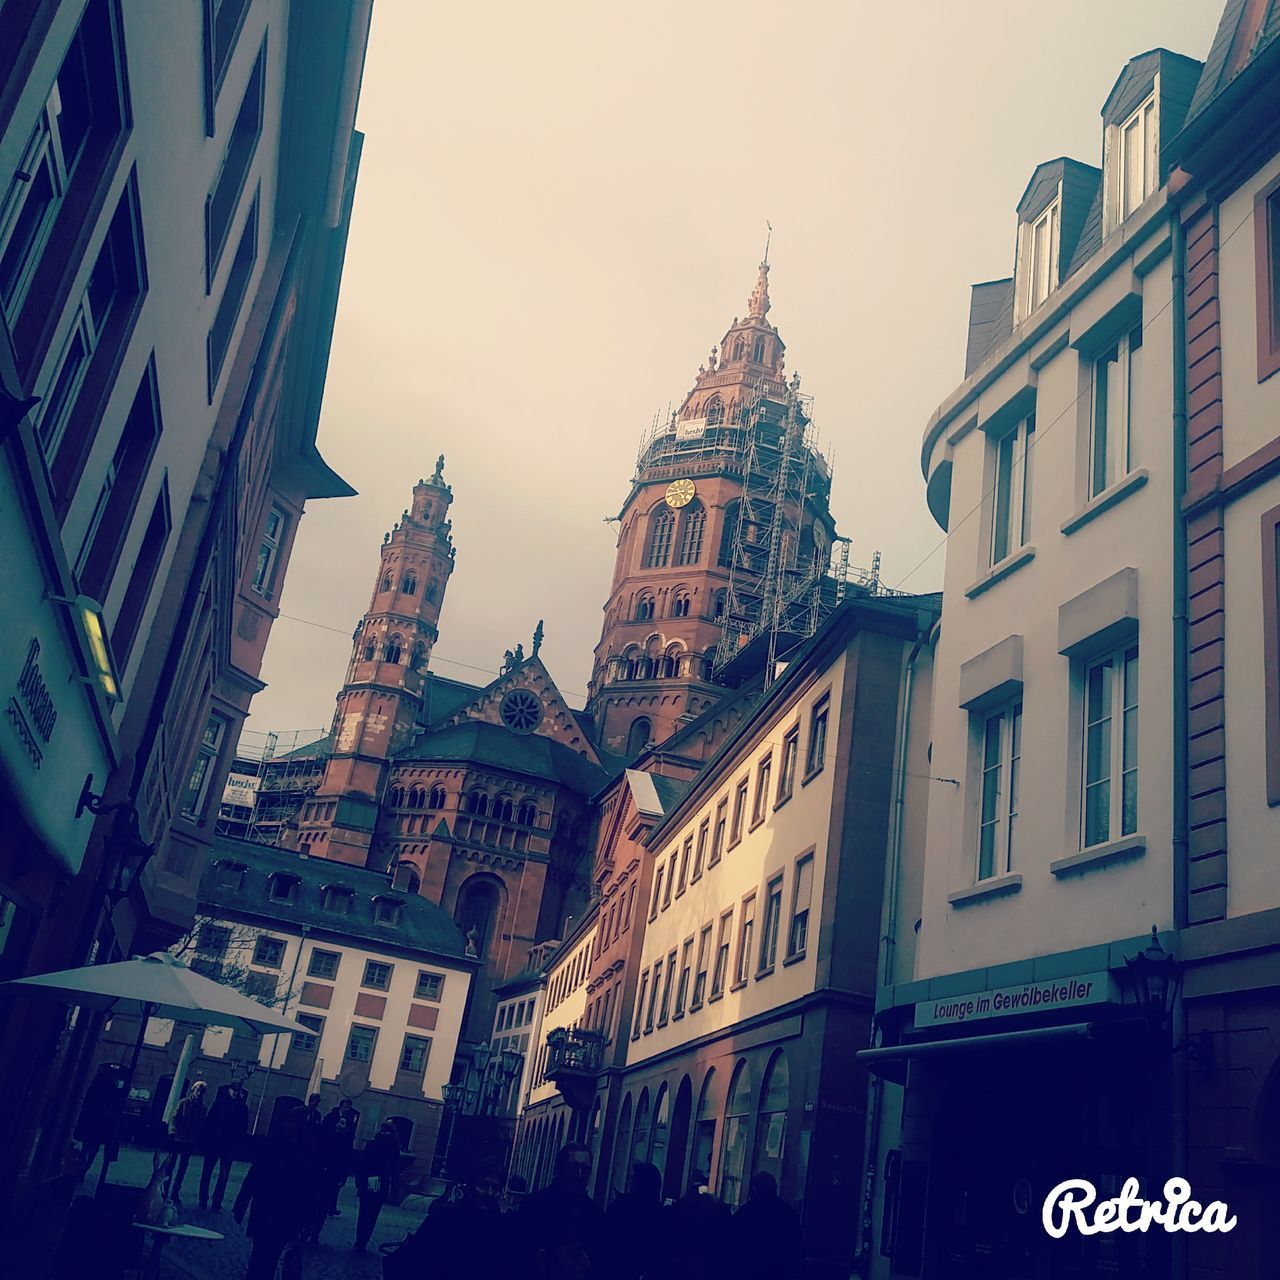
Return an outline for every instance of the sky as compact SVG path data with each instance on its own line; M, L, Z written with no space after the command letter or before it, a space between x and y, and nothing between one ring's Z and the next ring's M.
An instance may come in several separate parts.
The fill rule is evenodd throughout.
M411 487L445 453L456 556L431 665L441 675L486 684L504 655L545 619L543 658L571 706L582 706L613 567L617 513L627 494L642 433L681 402L710 348L746 306L771 221L771 316L803 381L834 474L832 511L860 566L880 550L885 584L921 592L940 588L946 544L925 506L919 446L930 413L962 379L970 284L1012 273L1016 205L1036 164L1062 155L1101 163L1101 105L1128 59L1157 45L1204 59L1222 0L1074 0L1068 8L1035 0L924 0L912 9L861 0L651 0L644 7L585 0L431 2L376 0L358 118L365 140L319 433L320 451L360 496L310 503L298 532L245 743L267 730L327 729L357 623L370 600L383 535L409 504Z

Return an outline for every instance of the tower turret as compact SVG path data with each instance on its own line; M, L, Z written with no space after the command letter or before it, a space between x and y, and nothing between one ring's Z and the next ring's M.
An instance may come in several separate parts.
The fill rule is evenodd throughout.
M389 759L411 739L422 707L422 693L431 651L438 634L438 619L455 556L447 514L454 494L443 478L444 456L439 457L432 478L419 481L413 488L411 505L384 539L369 607L353 634L353 649L333 720L330 757L315 795L300 810L295 844L311 854L366 866Z

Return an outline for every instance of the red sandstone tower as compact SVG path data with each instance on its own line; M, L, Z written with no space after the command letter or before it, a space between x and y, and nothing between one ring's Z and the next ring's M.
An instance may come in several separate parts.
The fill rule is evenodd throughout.
M367 864L390 756L411 740L421 708L423 687L445 591L455 560L447 514L453 494L443 478L444 456L439 457L433 477L414 486L412 504L384 542L369 609L354 633L354 646L345 681L338 698L331 736L331 753L319 788L300 810L295 846L312 854L363 866Z
M807 437L808 418L796 378L789 382L783 373L784 342L767 317L770 307L767 261L762 263L745 319L735 319L672 420L646 444L620 518L615 570L600 640L596 648L588 704L602 749L631 758L649 742L660 743L720 698L723 689L712 680L717 650L724 651L726 628L744 635L769 601L790 599L808 581L820 590L836 532L829 509L830 471ZM767 565L772 589L761 588Z

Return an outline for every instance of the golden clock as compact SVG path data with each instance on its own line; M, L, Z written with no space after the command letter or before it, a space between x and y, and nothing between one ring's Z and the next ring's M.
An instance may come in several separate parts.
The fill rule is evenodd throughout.
M687 505L693 498L695 494L695 486L693 481L687 478L674 480L668 487L665 494L665 501L669 507L678 509Z

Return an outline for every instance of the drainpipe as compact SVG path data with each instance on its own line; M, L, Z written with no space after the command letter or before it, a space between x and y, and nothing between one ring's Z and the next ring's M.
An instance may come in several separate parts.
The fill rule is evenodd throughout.
M932 641L936 623L929 633L920 635L913 646L905 666L894 762L895 787L888 860L889 864L884 907L884 931L879 941L877 961L877 986L887 985L893 970L894 948L896 944L896 917L905 797L907 749L916 662L924 645ZM872 1231L877 1163L883 1107L884 1082L879 1075L873 1074L869 1084L868 1129L864 1152L864 1176L857 1255L863 1276L870 1276L873 1244Z
M1188 739L1189 717L1187 536L1182 507L1187 484L1186 250L1185 235L1179 210L1175 208L1172 230L1173 459L1172 510L1173 555L1172 660L1173 681L1172 700L1173 769L1172 800L1173 922L1177 933L1188 926L1189 842ZM1187 1175L1187 1055L1172 1055L1172 1174ZM1172 1242L1172 1280L1185 1280L1188 1270L1186 1236L1177 1232ZM1185 1006L1180 992L1172 1015L1172 1044L1186 1043Z

